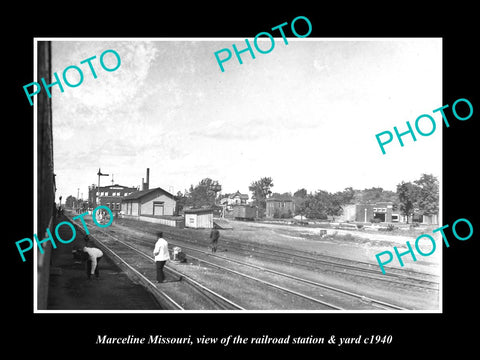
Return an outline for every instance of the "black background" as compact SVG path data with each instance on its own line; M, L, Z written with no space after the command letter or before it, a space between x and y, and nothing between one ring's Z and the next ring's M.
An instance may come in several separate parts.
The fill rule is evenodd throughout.
M170 354L174 356L222 353L228 357L242 353L323 357L329 353L356 355L382 352L386 355L408 355L416 358L421 354L442 354L448 349L467 354L475 346L476 323L473 318L476 311L476 261L480 228L475 210L478 200L476 124L479 120L477 38L473 30L479 26L473 16L476 9L458 2L423 9L406 3L388 5L381 8L358 2L353 6L343 2L336 8L320 3L303 7L278 3L262 7L243 3L197 4L193 7L184 2L176 10L161 3L137 4L109 3L102 10L98 4L84 3L61 8L44 5L6 11L2 27L6 45L2 57L3 69L7 79L2 91L3 119L3 189L7 196L3 202L3 226L6 231L3 241L3 258L6 262L2 276L6 281L2 291L4 315L4 343L18 354L33 351L39 356L53 357L111 355ZM443 224L451 224L459 218L468 218L474 226L474 236L467 241L452 240L450 249L444 248L443 314L437 314L111 314L33 314L33 262L22 263L14 242L33 235L33 110L26 99L22 86L33 81L33 37L231 37L252 38L257 34L301 15L311 20L313 31L309 37L443 37L443 104L451 104L446 113L450 120L450 128L443 127ZM146 336L160 334L164 336L203 336L221 337L230 335L283 337L289 334L293 336L335 337L382 335L393 335L393 342L389 345L355 345L340 347L328 345L291 346L227 346L128 346L95 345L96 334ZM474 105L473 117L463 122L453 118L450 107L457 98L467 98ZM451 230L446 230L447 235L452 239Z

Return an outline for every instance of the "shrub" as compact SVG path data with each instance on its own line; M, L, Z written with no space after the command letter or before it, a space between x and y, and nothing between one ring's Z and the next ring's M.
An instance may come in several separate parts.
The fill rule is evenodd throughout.
M396 227L392 224L388 224L387 227L382 227L377 230L381 231L392 231L396 229Z

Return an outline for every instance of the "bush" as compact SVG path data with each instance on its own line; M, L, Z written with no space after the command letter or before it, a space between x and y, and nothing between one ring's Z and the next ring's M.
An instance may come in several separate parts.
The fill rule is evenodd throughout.
M396 229L396 227L392 224L388 224L387 227L383 228L379 228L379 231L392 231Z

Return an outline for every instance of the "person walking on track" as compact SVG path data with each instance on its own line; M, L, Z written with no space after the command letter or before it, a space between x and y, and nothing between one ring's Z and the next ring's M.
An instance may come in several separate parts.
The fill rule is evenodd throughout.
M210 234L211 244L211 252L214 253L217 251L218 240L220 236L219 230L215 228L212 228L212 230Z
M167 241L163 237L163 232L157 232L157 241L155 245L153 253L156 265L157 279L157 283L161 283L165 282L165 276L163 270L165 264L167 260L170 260L170 255L168 249L168 245Z
M99 249L91 245L91 243L87 236L85 243L85 245L82 250L87 254L88 258L86 262L86 269L87 277L90 281L92 275L95 275L95 278L99 279L99 268L98 264L100 260L101 260L103 256L103 252Z

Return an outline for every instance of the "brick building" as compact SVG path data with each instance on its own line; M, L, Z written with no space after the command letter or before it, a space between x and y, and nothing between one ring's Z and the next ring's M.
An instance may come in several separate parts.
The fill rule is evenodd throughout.
M399 215L393 211L393 202L377 202L379 203L367 204L353 204L344 206L343 209L342 220L346 221L365 222L370 222L374 220L381 222L393 222L400 221Z
M89 185L89 203L93 205L93 209L99 205L103 205L109 207L116 217L121 209L121 204L123 199L127 196L139 190L137 187L129 187L116 184L112 185L106 186L101 186L97 192L97 185ZM98 198L98 204L96 203Z
M277 217L275 218L286 217L293 217L295 209L295 205L292 199L287 197L279 196L273 196L273 197L266 199L266 211L265 216L268 218L272 218Z

